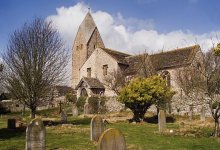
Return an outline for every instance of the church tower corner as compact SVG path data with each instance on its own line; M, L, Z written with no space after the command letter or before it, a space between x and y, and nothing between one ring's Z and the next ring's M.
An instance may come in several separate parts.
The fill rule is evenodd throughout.
M80 80L79 76L80 72L80 69L85 62L96 48L97 47L105 47L103 41L96 25L90 12L88 12L80 25L76 36L73 44L72 51L72 87L75 89Z

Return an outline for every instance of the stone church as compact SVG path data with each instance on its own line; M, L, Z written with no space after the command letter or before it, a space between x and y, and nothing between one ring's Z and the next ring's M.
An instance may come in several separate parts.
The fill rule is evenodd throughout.
M177 110L179 104L180 98L179 98L181 91L176 81L176 71L181 68L192 65L198 66L202 66L202 59L203 55L201 49L199 45L195 45L188 47L181 48L155 54L150 55L146 53L139 55L132 55L128 54L118 51L107 48L105 46L100 33L90 13L88 12L85 17L83 21L79 27L74 43L72 51L72 86L77 92L77 96L98 96L103 95L107 97L112 97L116 95L114 91L110 89L104 84L106 76L115 71L120 71L124 73L126 79L129 80L139 74L145 70L154 70L158 74L163 75L166 79L169 86L173 87L175 91L178 91L176 95L174 96L172 104L171 103L172 110ZM186 107L183 109L190 109Z

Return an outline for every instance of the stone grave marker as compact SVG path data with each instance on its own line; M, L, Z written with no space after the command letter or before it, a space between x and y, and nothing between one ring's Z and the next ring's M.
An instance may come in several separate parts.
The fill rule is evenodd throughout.
M206 107L202 106L201 111L201 116L200 117L201 121L205 121L205 108Z
M161 110L163 109L159 110L158 119L158 124L159 132L162 132L166 130L166 117L165 110Z
M79 116L78 115L78 109L76 105L74 104L73 103L72 109L72 113L73 117Z
M23 126L22 119L21 118L17 118L16 121L16 128L21 128Z
M8 119L7 124L7 128L10 129L16 129L16 119Z
M67 115L65 111L63 109L60 114L61 119L61 123L67 123Z
M189 112L189 120L191 121L193 118L193 105L190 105Z
M99 139L97 147L98 150L125 150L126 148L125 139L122 133L116 129L111 128L103 132Z
M90 137L91 141L98 141L99 139L99 138L104 131L104 126L105 126L101 117L97 115L93 117L91 121L90 128Z
M39 118L35 118L37 119L33 119L27 127L26 132L26 150L44 150L46 149L45 142L45 128L41 119Z
M86 102L84 106L84 114L90 114L90 107L88 102Z

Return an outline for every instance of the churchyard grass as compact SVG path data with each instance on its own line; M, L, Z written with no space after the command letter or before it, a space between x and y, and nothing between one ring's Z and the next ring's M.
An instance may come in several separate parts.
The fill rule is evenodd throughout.
M161 134L158 132L158 128L157 124L148 123L134 124L126 122L120 122L114 123L107 124L107 128L115 128L120 130L125 136L126 144L128 150L163 149L185 149L210 149L219 149L220 145L220 139L210 137L211 132L213 128L200 127L197 129L189 129L185 135L177 135L168 133L166 134ZM74 124L71 126L66 126L58 125L46 127L46 149L51 150L55 149L76 150L95 150L96 146L94 142L90 141L90 118L86 118L72 117L69 114L68 119L68 123ZM10 130L6 129L7 125L7 118L11 117L10 115L6 117L0 118L0 150L21 150L25 149L25 130ZM179 130L179 123L167 123L167 128L174 131L174 133ZM199 134L194 134L195 132L199 132ZM186 124L186 128L188 128Z

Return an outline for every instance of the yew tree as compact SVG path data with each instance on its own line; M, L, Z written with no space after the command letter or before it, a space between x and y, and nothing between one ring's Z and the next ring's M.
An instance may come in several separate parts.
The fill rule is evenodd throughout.
M126 107L130 108L134 114L132 120L138 122L142 121L146 112L149 107L153 104L160 108L165 109L165 105L170 101L175 92L171 90L171 88L167 86L166 81L159 76L150 76L152 77L144 78L134 78L134 79L130 81L130 83L123 88L121 89L118 100L123 103L124 103Z
M216 56L220 56L220 43L218 43L216 47L214 49L214 53Z

